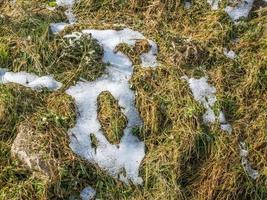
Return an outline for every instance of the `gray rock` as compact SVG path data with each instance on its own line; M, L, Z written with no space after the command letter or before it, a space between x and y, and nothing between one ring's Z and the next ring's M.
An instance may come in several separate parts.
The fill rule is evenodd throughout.
M36 147L38 147L38 140L36 136L35 130L31 126L32 125L22 124L18 127L18 132L17 136L14 141L11 148L11 153L13 157L16 157L30 169L36 171L40 172L45 175L50 176L51 176L52 171L51 171L49 166L51 166L49 162L49 161L42 159L42 154L38 151Z

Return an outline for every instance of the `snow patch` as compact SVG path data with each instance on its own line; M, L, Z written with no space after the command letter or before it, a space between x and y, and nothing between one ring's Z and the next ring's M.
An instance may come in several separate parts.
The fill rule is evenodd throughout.
M44 76L40 77L34 74L25 72L9 72L5 69L0 68L0 84L15 83L19 84L32 89L35 90L39 90L43 88L46 88L52 91L58 90L58 89L62 87L62 85L61 83L56 81L52 76Z
M210 5L212 10L218 10L219 6L219 0L207 0L207 1Z
M80 192L80 196L82 200L90 200L94 198L96 194L96 192L92 187L88 186L86 187Z
M228 6L225 8L225 12L230 16L233 21L237 21L242 18L247 18L252 8L254 1L255 0L243 0L239 1L234 1L238 4L234 7L230 6Z
M64 36L71 41L78 40L82 34L90 34L93 38L97 40L104 50L103 62L107 64L107 74L93 82L79 82L74 86L65 91L74 98L78 113L77 122L74 128L69 130L70 142L70 146L75 153L93 164L98 164L98 166L105 170L112 176L126 183L130 180L134 184L142 184L143 180L139 175L139 167L145 155L144 143L140 141L137 137L132 134L132 128L142 125L142 121L135 105L135 93L130 89L129 80L133 73L132 62L126 55L121 52L116 52L116 46L123 43L133 46L137 40L146 38L140 33L127 28L120 31L110 30L85 30L80 33L75 33ZM127 118L127 125L123 132L125 132L118 145L110 144L101 129L100 123L97 117L97 98L102 91L109 91L118 101L123 113ZM142 67L157 67L157 62L156 58L157 50L157 46L154 42L149 41L151 48L149 52L141 55L142 63ZM96 149L92 144L91 138L93 135L96 139L98 143Z
M216 116L215 111L214 113L213 108L217 100L216 97L216 88L208 84L206 76L199 79L191 78L190 79L186 76L183 76L182 79L186 79L189 84L189 86L193 94L194 99L200 103L206 110L206 111L203 115L203 122L206 124L213 123L217 120L220 122L222 130L227 132L230 134L232 133L232 129L231 125L227 123L224 113L221 111L219 112L219 116Z
M50 27L53 34L57 34L64 30L66 26L74 24L76 21L75 15L73 13L73 6L75 2L74 0L57 0L56 2L58 6L61 6L66 8L68 9L64 12L67 18L68 22L68 23L63 22L55 23L51 23Z
M231 50L229 51L225 48L224 47L223 52L224 54L227 58L232 59L232 60L236 58L236 53L235 52Z
M58 23L52 23L50 24L50 28L53 34L58 34L62 31L68 26L71 24L69 24L64 22L60 22Z
M259 177L259 172L251 167L251 165L248 160L248 155L249 155L245 142L240 142L239 145L240 149L241 163L242 164L244 169L251 178L255 180Z
M184 5L185 9L190 9L192 5L191 1L185 1Z

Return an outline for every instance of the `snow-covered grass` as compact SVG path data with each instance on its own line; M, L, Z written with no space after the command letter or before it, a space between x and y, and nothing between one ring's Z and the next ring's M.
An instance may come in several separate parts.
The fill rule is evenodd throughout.
M191 78L190 79L186 76L181 78L185 79L187 81L195 99L197 101L206 109L206 111L203 115L203 122L206 124L214 123L217 121L219 122L222 130L228 132L230 135L232 132L232 128L230 124L228 124L224 114L221 110L217 111L216 115L213 109L217 100L216 97L216 88L208 84L206 76L199 79Z
M121 44L126 44L134 46L137 41L146 39L141 33L128 29L124 29L120 31L110 30L83 30L82 33L76 33L64 36L74 42L80 39L83 33L90 35L100 43L104 50L103 62L107 64L107 74L93 82L79 82L74 86L67 90L67 93L72 96L75 100L76 105L78 109L78 117L76 126L70 132L71 147L75 153L92 163L96 163L114 177L118 178L122 181L127 183L130 181L135 184L142 184L143 180L139 175L139 168L145 154L144 149L144 143L138 140L132 133L132 129L143 124L135 105L135 93L130 89L129 80L133 73L133 68L132 63L128 57L121 52L116 52L116 47ZM97 116L97 99L100 94L106 91L110 92L118 101L120 107L127 120L127 124L124 130L124 133L119 144L110 144L104 134L101 130L101 126ZM157 47L154 42L149 41L150 48L147 52L140 54L141 67L153 67L157 66ZM97 146L93 147L91 138L93 135L97 141Z
M50 10L46 9L49 1L19 1L15 4L5 1L0 6L0 67L15 73L24 71L39 77L53 75L54 79L63 84L61 89L56 91L41 90L37 92L25 87L12 83L0 85L0 199L78 199L84 194L89 194L87 187L94 188L97 199L266 199L266 192L266 95L266 42L263 36L265 32L266 8L260 8L258 0L246 20L239 20L236 24L224 10L226 6L236 6L219 0L219 10L213 11L207 1L193 1L189 9L184 9L184 2L175 1L143 1L135 0L130 2L116 0L112 1L81 0L73 6L73 13L77 20L75 24L67 27L57 35L51 34L50 23L67 22L66 8L60 7ZM69 145L68 130L74 127L83 115L77 115L74 108L76 95L74 100L64 91L71 86L75 88L91 85L106 73L109 68L101 61L105 52L99 45L97 41L89 37L82 37L78 42L68 42L64 35L89 29L122 31L125 27L140 32L159 46L158 61L161 65L153 70L141 67L142 62L138 48L124 44L119 45L113 53L119 51L128 56L133 64L133 71L127 71L127 75L133 74L131 78L127 77L136 100L136 110L143 121L142 129L133 129L133 136L144 143L145 156L140 165L139 177L143 179L143 186L127 185L111 176L97 165L91 164L73 153ZM100 94L97 104L99 109L97 119L101 123L100 131L112 145L120 144L123 130L127 127L126 109L121 108L119 100L107 98ZM24 131L32 135L28 147L32 154L39 155L50 173L47 177L39 172L27 169L22 163L11 156L11 147L14 139ZM212 109L217 117L217 122L208 125L203 122L203 115L206 111L205 107L196 100L187 82L180 78L185 75L196 80L206 77L209 88L216 88L216 101ZM224 134L220 120L232 125L232 135ZM224 55L223 48L234 51L238 56L234 59L229 59ZM97 147L98 142L93 134L90 138ZM251 175L256 170L258 174L255 181ZM83 91L82 95L94 95L89 91ZM85 99L82 103L86 105L92 101ZM104 87L109 88L113 83L109 83ZM247 145L241 148L242 141ZM94 91L98 88L89 87Z

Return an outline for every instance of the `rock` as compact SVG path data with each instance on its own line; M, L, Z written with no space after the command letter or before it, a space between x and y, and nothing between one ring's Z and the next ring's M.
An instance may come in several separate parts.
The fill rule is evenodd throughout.
M21 124L18 128L18 132L17 136L14 141L11 148L11 156L16 157L29 168L36 171L40 172L45 175L50 176L52 175L51 164L46 160L42 159L42 154L38 151L36 147L38 146L38 141L35 136L36 134L34 128L30 125L25 124Z

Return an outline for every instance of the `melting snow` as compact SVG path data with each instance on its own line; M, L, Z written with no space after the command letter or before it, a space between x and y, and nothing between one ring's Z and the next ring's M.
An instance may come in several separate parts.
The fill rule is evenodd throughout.
M133 46L137 40L146 38L141 33L128 29L124 29L120 31L110 30L85 30L80 33L76 33L65 36L71 40L77 40L83 34L91 34L102 46L104 50L103 62L108 64L107 70L107 74L93 82L79 82L74 86L68 89L66 92L74 98L79 113L75 127L69 131L70 139L70 146L74 152L90 162L98 164L101 168L105 170L112 176L117 178L126 183L130 180L135 184L142 184L143 180L139 175L139 167L145 155L144 144L137 137L132 134L132 128L142 125L142 121L135 105L135 95L128 82L133 72L132 63L130 59L121 52L115 51L117 45L124 43ZM117 100L122 109L123 114L127 117L128 122L123 135L119 144L117 145L110 144L104 135L99 121L97 117L97 96L104 91L109 91ZM157 45L150 40L151 50L141 56L143 67L156 67L157 63L156 59ZM91 137L94 135L98 143L96 149L92 146Z
M234 7L230 6L228 6L225 8L225 12L230 16L233 21L237 21L243 17L246 18L248 17L249 13L252 8L254 1L255 0L243 0L239 1L234 1L238 4Z
M88 186L82 190L80 194L81 199L84 200L90 200L94 198L96 194L96 192L92 187Z
M195 99L197 101L203 105L206 110L206 111L203 116L203 122L207 124L211 123L215 123L216 119L217 120L219 121L221 125L221 129L229 133L230 134L232 133L232 129L231 125L227 123L224 113L221 110L218 117L213 110L216 100L216 95L215 97L216 92L216 88L212 86L208 85L207 78L203 77L199 79L191 78L190 79L186 76L183 77L183 79L187 80L187 81Z
M4 84L9 83L16 83L30 88L34 90L39 90L43 88L46 88L50 90L58 90L60 87L61 89L62 84L58 82L51 76L44 76L40 77L34 74L23 72L9 72L5 69L1 69L0 67L0 83Z
M256 179L260 176L259 175L258 171L253 169L251 166L251 165L248 160L248 156L249 154L245 143L244 142L240 142L239 146L240 148L241 164L243 165L244 169L251 178L255 180Z
M185 5L184 3L185 9L190 9L192 5L191 1L185 1Z
M217 10L219 7L219 0L207 0L207 1L210 5L212 10Z
M224 55L228 58L231 59L235 59L236 57L236 53L235 52L231 50L229 52L225 47L223 50Z
M57 34L62 31L63 31L66 26L70 25L75 23L76 21L75 15L74 15L72 10L75 2L74 0L58 0L56 1L58 6L66 7L68 9L64 12L67 18L68 22L68 23L63 22L55 23L51 23L50 27L52 32L52 33Z
M66 26L69 26L69 24L64 22L59 22L61 23L51 23L50 26L52 33L57 34L64 30Z

